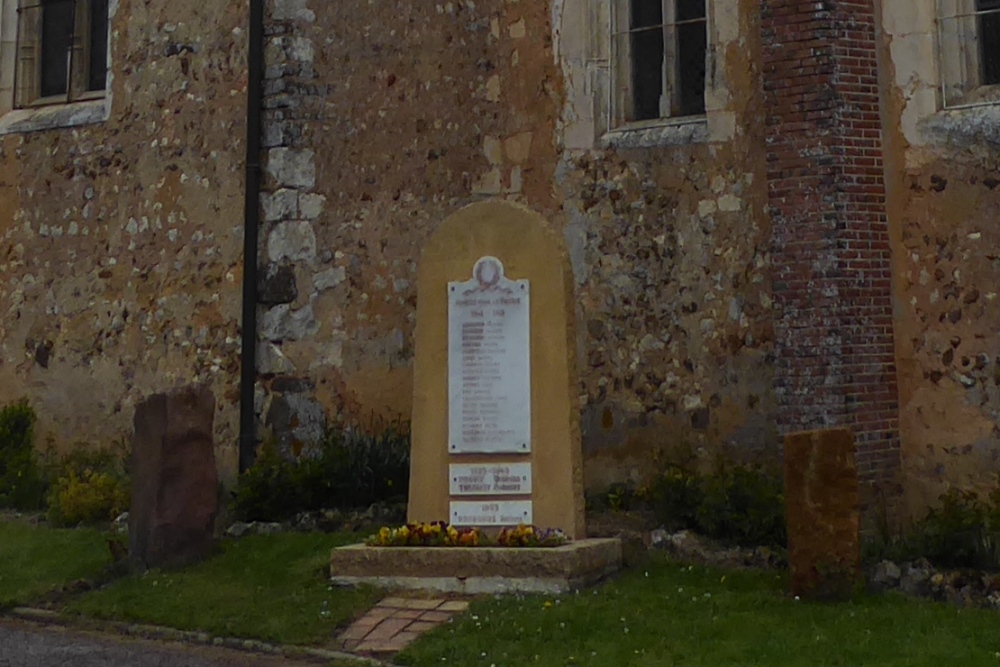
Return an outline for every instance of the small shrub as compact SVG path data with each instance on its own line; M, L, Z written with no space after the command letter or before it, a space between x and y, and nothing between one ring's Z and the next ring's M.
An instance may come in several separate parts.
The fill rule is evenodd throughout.
M865 545L865 560L870 563L886 559L898 562L905 562L925 558L939 568L1000 570L1000 484L994 491L984 498L974 492L952 488L939 497L940 505L930 509L925 516L900 535L883 535Z
M41 507L44 499L45 491L45 481L38 464L33 445L34 426L36 422L36 415L33 409L25 399L0 408L0 506L23 510L33 510Z
M115 447L92 450L79 446L52 467L51 475L54 480L48 496L48 520L56 526L71 526L112 520L129 508L130 492L127 465L127 447L123 442Z
M769 545L783 545L787 542L783 490L779 479L761 469L747 466L724 467L714 475L705 477L703 481L704 494L702 503L696 511L696 520L701 532L711 537L746 546Z
M695 528L698 524L697 512L703 501L705 493L703 479L699 474L681 466L671 464L650 484L646 493L652 505L653 510L659 522L667 529L672 531Z
M275 445L269 442L262 448L254 465L241 476L233 500L233 511L238 518L248 521L282 521L300 512L327 508L348 509L367 507L376 502L405 500L408 492L409 474L409 435L403 425L396 423L373 435L355 428L328 427L315 455L291 461L282 458Z
M586 497L586 509L591 512L598 511L625 512L645 506L645 500L641 491L633 481L612 483L603 493L588 493Z
M646 493L658 520L669 530L689 529L715 539L744 546L784 546L787 542L783 491L780 478L761 468L746 465L720 466L712 474L705 474L679 465L671 464L649 484Z

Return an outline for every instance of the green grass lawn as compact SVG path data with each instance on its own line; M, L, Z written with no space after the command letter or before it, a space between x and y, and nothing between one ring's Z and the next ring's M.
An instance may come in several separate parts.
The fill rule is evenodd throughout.
M92 580L100 576L111 561L110 552L105 539L99 531L86 529L58 530L34 526L18 521L0 521L0 607L30 603L53 589L81 579Z
M654 558L647 568L629 573L599 588L557 598L533 596L482 600L472 606L469 614L428 634L394 660L399 664L419 666L505 667L537 664L549 667L568 665L606 666L762 667L875 666L881 667L1000 666L1000 613L959 609L946 605L908 600L896 595L861 598L855 602L836 605L810 604L785 597L785 576L772 573L723 572L700 567L688 568Z
M358 541L355 535L286 534L273 536L256 536L223 543L220 555L179 572L168 573L152 571L142 576L126 577L101 590L87 593L66 603L66 612L95 618L121 620L162 625L185 630L199 630L219 635L295 644L322 643L332 639L335 630L375 603L380 595L373 589L331 589L327 583L329 552L332 547Z

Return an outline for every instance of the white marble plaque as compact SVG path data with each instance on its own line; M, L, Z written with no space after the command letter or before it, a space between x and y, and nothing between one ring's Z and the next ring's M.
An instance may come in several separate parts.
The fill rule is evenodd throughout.
M531 450L529 284L527 280L510 281L505 277L503 264L495 257L486 256L478 260L473 268L473 276L469 281L448 283L449 452L454 453L525 453Z
M530 495L532 482L530 463L490 463L488 464L453 464L449 466L449 488L451 496L488 495Z
M451 501L450 506L451 524L457 526L515 526L519 524L532 525L532 501Z

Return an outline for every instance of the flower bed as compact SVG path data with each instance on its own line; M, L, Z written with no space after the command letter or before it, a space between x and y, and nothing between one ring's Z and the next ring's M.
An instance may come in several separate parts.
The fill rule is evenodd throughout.
M425 547L473 547L482 546L520 548L558 547L569 542L568 536L560 529L540 529L532 525L521 525L511 528L505 528L494 538L477 528L457 528L443 521L429 523L409 524L396 528L382 527L377 534L371 536L366 542L367 546L388 547L420 546Z

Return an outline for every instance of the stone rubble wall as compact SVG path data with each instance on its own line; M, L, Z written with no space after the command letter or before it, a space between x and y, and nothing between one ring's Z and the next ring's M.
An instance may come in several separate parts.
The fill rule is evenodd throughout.
M130 434L134 406L148 395L192 382L207 382L217 399L216 453L224 478L235 473L237 435L246 89L246 10L241 4L186 0L119 0L111 20L110 119L80 127L0 135L0 404L27 395L39 413L38 446L105 445Z
M893 238L894 315L900 390L900 429L907 514L919 518L951 484L985 493L996 488L1000 464L1000 298L1000 131L1000 105L996 102L975 108L944 110L941 105L935 46L935 3L888 0L882 6L885 32L882 81L884 106L887 177L887 214Z
M288 453L299 454L320 432L325 418L340 416L359 421L410 415L417 261L421 247L440 221L470 201L491 197L515 199L542 213L567 240L577 281L579 350L587 484L592 488L645 475L658 447L690 449L707 461L724 446L747 456L778 453L770 378L773 359L761 100L751 53L759 52L759 30L749 0L732 6L733 33L714 56L728 92L715 106L732 133L728 140L647 147L606 147L591 127L589 140L581 140L581 119L593 118L594 94L581 94L580 83L593 74L594 62L579 50L604 37L578 21L586 12L576 2L319 3L313 0L276 0L267 6L265 141L267 178L263 198L258 407L261 422Z

